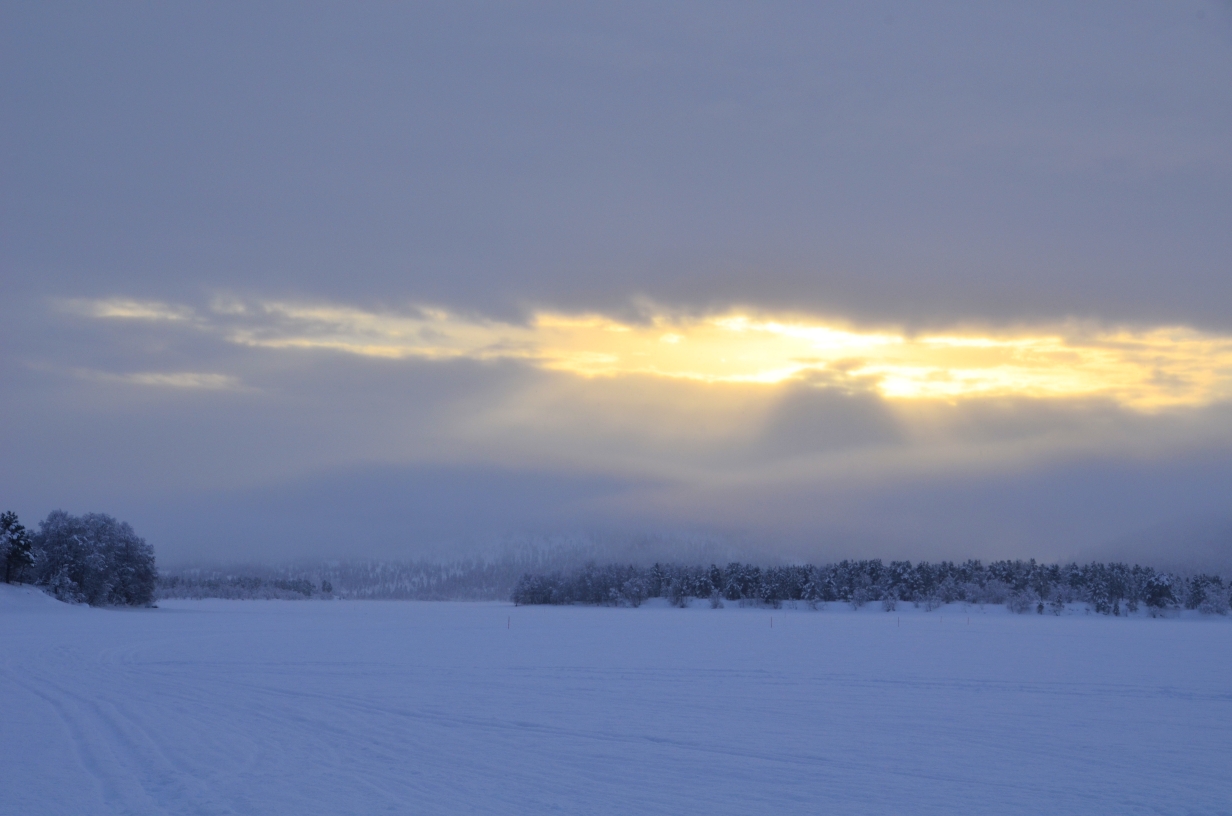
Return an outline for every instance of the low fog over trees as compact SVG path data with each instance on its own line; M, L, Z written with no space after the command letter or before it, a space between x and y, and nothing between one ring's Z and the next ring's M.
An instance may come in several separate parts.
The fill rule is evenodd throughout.
M5 560L5 580L9 582L31 580L63 601L96 605L149 605L154 599L157 575L153 548L127 524L105 514L92 513L76 517L63 511L55 511L39 524L39 530L31 536L10 511L0 516L0 550Z
M162 575L159 580L157 594L161 598L303 599L313 597L356 599L440 600L507 600L522 574L536 565L515 557L488 560L467 559L446 563L427 561L380 561L364 560L272 565L246 565L227 568L185 568Z

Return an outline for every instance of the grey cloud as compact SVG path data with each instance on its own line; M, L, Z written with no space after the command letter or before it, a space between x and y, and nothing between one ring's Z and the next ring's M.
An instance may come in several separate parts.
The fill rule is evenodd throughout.
M493 552L509 537L607 541L610 552L623 553L648 530L658 533L660 544L642 552L646 558L670 556L676 547L700 536L720 545L724 556L780 560L881 557L909 559L1031 557L1042 559L1128 558L1171 568L1232 568L1232 542L1224 498L1232 480L1227 452L1217 456L1187 456L1150 464L1120 459L1060 463L1008 473L956 474L943 472L856 489L833 483L746 484L737 489L702 490L649 480L605 477L574 472L443 465L371 466L333 471L264 487L226 491L201 491L155 502L127 497L116 508L140 522L170 562L208 558L457 556Z
M795 456L860 447L893 445L902 441L903 433L895 414L874 394L850 394L836 388L801 385L786 390L766 418L760 445L777 456Z
M78 369L74 374L85 379L93 379L153 387L165 388L220 390L232 390L242 387L236 378L228 375L206 372L179 371L175 372L137 372L118 374Z
M583 381L510 362L380 360L236 347L220 328L240 323L235 307L264 300L347 303L376 312L422 302L516 322L538 307L643 318L645 298L688 313L741 305L915 328L1088 317L1111 323L1231 328L1232 18L1225 3L1140 3L759 5L708 3L514 7L506 4L56 6L8 4L0 12L0 283L1 498L29 518L59 506L120 514L176 558L206 552L408 554L450 542L467 546L508 530L701 531L779 554L1063 556L1167 528L1196 542L1218 539L1187 520L1223 518L1231 460L1227 407L1141 416L1102 405L1012 401L904 408L817 381L774 392L628 379ZM81 319L81 304L102 299L146 313L138 321Z
M867 482L856 474L848 484L839 479L780 481L770 484L744 483L733 488L704 492L693 490L662 503L662 519L683 523L680 508L689 507L689 519L705 518L713 530L743 530L748 550L770 556L812 560L868 557L920 559L954 558L1036 558L1042 560L1126 558L1168 567L1231 569L1232 565L1232 522L1226 508L1226 494L1232 482L1232 458L1227 447L1147 460L1114 456L1057 459L1009 468L964 470L938 468L933 471Z
M1225 574L1232 571L1232 514L1221 508L1211 507L1181 515L1176 515L1093 546L1081 548L1076 555L1083 560L1120 561L1157 565L1161 568L1182 572L1215 571Z
M577 534L604 526L593 506L629 488L623 480L593 475L481 466L439 465L370 465L317 474L255 489L205 491L181 496L159 507L132 507L133 512L145 516L147 533L161 542L160 550L167 562L313 557L455 558L498 551L498 543L517 533L544 536Z
M637 293L683 307L743 302L926 324L965 318L1052 318L1074 314L1135 321L1227 326L1227 218L1232 209L1228 24L1210 3L1050 5L977 10L949 4L752 7L732 4L516 9L504 5L319 7L215 4L201 9L81 9L62 15L43 5L6 10L4 150L9 157L3 205L4 264L22 292L72 297L126 293L173 299L203 287L390 303L409 297L508 316L529 303L574 308L626 308Z

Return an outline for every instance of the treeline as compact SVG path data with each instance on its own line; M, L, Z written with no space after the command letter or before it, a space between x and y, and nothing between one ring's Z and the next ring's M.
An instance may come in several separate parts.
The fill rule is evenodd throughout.
M303 599L308 598L439 600L508 600L520 578L527 572L571 571L593 561L616 560L646 563L659 559L688 563L732 560L735 550L723 541L702 536L684 538L649 533L630 536L603 535L513 536L492 542L489 549L460 558L376 559L299 559L275 563L196 563L160 570L157 598Z
M323 585L313 580L305 578L281 578L268 576L223 574L212 571L190 570L170 575L160 575L155 592L159 599L171 598L194 599L214 598L229 599L271 599L296 600L318 596L330 596L332 589L327 580Z
M1060 614L1068 603L1083 602L1099 613L1117 615L1145 610L1155 615L1174 608L1198 609L1205 613L1227 614L1230 588L1218 575L1179 576L1145 567L1114 563L1047 565L1029 561L964 562L844 561L835 564L769 567L734 562L722 567L656 563L650 567L590 564L574 570L523 574L510 597L517 604L579 604L637 606L650 598L666 598L676 606L688 606L693 599L707 599L715 608L729 602L779 607L785 602L803 602L814 608L825 603L842 602L857 608L874 602L889 612L905 601L931 610L947 603L1004 604L1013 611Z
M159 598L299 599L312 598L419 600L503 600L508 598L529 564L518 558L465 559L452 562L359 560L275 565L248 565L219 568L183 568L163 575L158 581L157 594Z
M0 554L4 562L4 579L6 583L29 581L41 586L62 601L95 605L149 605L154 600L157 572L153 548L128 525L106 514L94 513L77 516L56 510L40 523L37 532L30 533L13 512L0 514Z
M1096 612L1115 615L1145 610L1154 614L1180 607L1224 615L1228 610L1230 585L1217 575L1180 576L1145 567L1114 563L1046 565L1030 561L965 562L847 561L826 565L765 567L739 562L709 567L659 563L649 567L620 564L560 564L561 555L525 554L489 559L466 559L453 562L364 560L181 569L161 575L155 590L158 598L487 600L510 599L519 604L590 604L636 606L651 598L664 598L681 607L701 598L716 606L731 602L777 607L788 601L816 606L837 601L857 607L875 603L890 611L903 601L932 609L947 603L1004 604L1016 612L1061 612L1069 603L1086 603Z

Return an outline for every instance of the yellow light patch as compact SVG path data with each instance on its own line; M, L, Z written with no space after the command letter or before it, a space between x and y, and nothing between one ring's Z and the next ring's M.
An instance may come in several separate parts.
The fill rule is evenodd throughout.
M825 372L827 383L874 390L886 398L954 400L973 397L1106 398L1143 410L1175 406L1207 404L1232 397L1232 338L1208 336L1183 328L1130 332L1051 334L1011 337L945 335L916 337L882 332L863 332L795 322L755 320L741 314L687 322L672 322L671 343L663 343L664 318L647 327L631 326L618 335L595 333L580 325L565 333L547 332L537 338L538 358L546 367L587 376L642 374L710 382L775 383ZM583 348L596 357L580 357L576 351Z
M231 302L208 317L185 322L223 332L233 343L273 349L328 349L358 355L391 358L517 360L583 377L649 376L712 383L776 384L806 378L835 387L871 391L893 400L957 400L988 397L1103 398L1140 410L1206 405L1232 398L1232 337L1206 334L1183 327L1159 327L1137 330L1068 325L1004 332L950 332L919 336L893 331L863 331L805 317L767 316L736 311L697 319L661 312L640 323L622 322L600 314L536 313L526 325L466 318L438 309L419 308L410 313L382 313L347 307L269 302L247 305ZM79 311L104 319L186 319L193 311L167 305L115 300L81 305Z

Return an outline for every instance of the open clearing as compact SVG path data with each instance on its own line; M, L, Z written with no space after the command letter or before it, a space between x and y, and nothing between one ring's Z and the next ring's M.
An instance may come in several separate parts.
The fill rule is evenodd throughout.
M1013 615L998 607L924 611L724 609L517 607L501 603L165 601L158 610L106 610L65 606L28 588L0 587L0 812L8 814L727 814L908 813L1085 814L1232 813L1232 620Z

